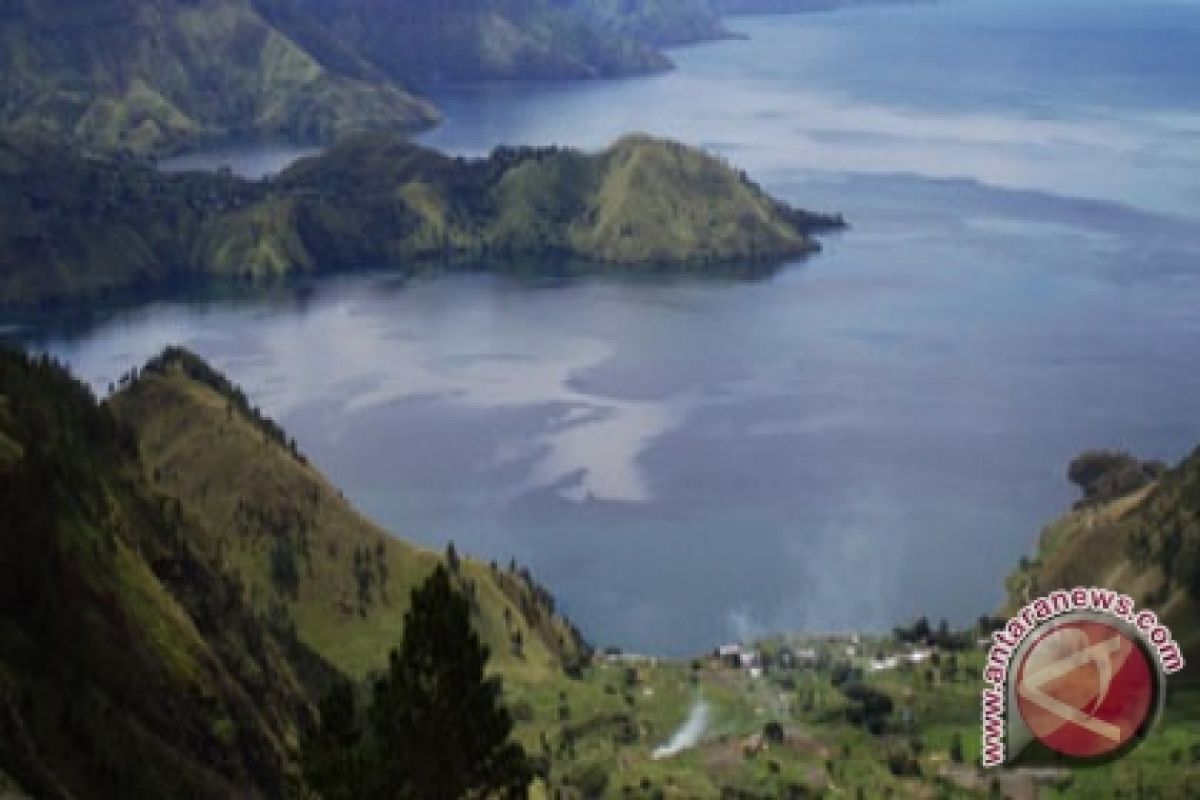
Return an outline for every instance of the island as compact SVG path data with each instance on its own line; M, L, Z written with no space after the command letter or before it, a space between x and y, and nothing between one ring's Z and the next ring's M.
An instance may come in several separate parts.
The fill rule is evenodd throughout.
M600 267L759 274L820 249L812 234L844 226L842 217L802 211L774 198L725 161L694 148L640 134L626 136L598 154L565 148L499 148L485 159L447 156L393 134L349 136L319 155L301 160L276 177L253 182L225 173L164 174L142 159L87 152L32 136L0 138L0 306L30 306L107 296L115 292L218 277L243 280L382 267L410 270L464 266L482 270L578 263Z

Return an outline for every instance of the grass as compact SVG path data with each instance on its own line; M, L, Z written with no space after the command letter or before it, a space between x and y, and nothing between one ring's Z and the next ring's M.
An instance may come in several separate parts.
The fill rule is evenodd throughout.
M299 638L350 676L361 678L385 665L388 651L399 644L411 590L419 585L443 556L392 536L356 512L326 479L212 387L191 379L176 365L163 374L146 375L112 400L113 409L136 427L148 474L155 487L180 503L183 512L205 535L196 544L242 583L244 595L259 612L294 626ZM478 632L493 654L494 667L507 677L534 683L553 679L563 668L558 637L570 634L562 622L543 612L541 625L522 614L520 599L536 607L521 579L470 559L463 559L458 576L461 587L475 586ZM295 574L294 586L281 582L275 557L291 563ZM523 631L523 649L519 656L510 648L510 629Z
M232 786L264 788L282 774L308 701L291 664L283 661L281 644L244 611L223 580L184 545L188 525L143 482L130 436L81 384L50 362L5 351L0 353L0 422L5 438L22 444L22 454L0 469L0 566L4 610L0 639L0 761L34 796L230 796Z
M493 668L502 679L519 740L548 766L548 777L532 796L571 800L582 796L624 797L985 797L995 790L1006 796L1081 797L1183 797L1200 786L1200 687L1174 681L1164 724L1125 760L1047 780L1022 770L980 771L978 709L983 651L939 652L936 659L875 673L866 669L875 654L901 652L906 647L887 637L862 637L848 656L846 639L800 638L793 645L818 651L817 665L755 677L709 658L681 661L596 659L572 679L563 672L565 623L544 613L540 621L523 611L537 593L519 574L464 559L459 574L462 587L474 585L478 611L475 627L494 653ZM400 638L408 593L443 555L394 539L355 512L326 480L248 410L231 402L228 390L192 379L168 363L166 372L144 375L110 401L117 414L135 424L150 479L161 492L179 500L184 514L204 523L209 553L242 581L245 594L263 615L282 614L304 640L349 674L361 678L380 665ZM848 697L833 683L835 665L860 669L862 683L892 698L894 709L876 733L850 721ZM652 758L701 699L711 707L710 724L698 744L668 759ZM281 584L273 560L282 540L295 562L295 587ZM786 739L758 749L768 722L782 725ZM525 653L516 656L508 645L514 624L524 632ZM1077 546L1075 533L1060 531L1054 538L1060 553ZM361 571L378 577L369 582L369 600L359 592ZM778 652L782 639L762 644L767 652ZM962 763L953 761L954 742L962 744ZM1120 520L1136 509L1128 503Z
M107 10L93 11L77 0L29 3L6 18L0 55L5 86L32 100L4 108L1 121L9 128L62 134L91 147L157 154L216 138L282 136L311 141L328 141L345 130L419 128L435 119L433 108L377 73L372 75L353 57L325 62L276 28L247 3L212 3L199 10L184 3L133 8L118 20L104 19Z
M686 146L644 136L629 136L596 155L556 148L501 150L488 159L461 160L419 147L392 133L356 136L292 167L272 181L247 181L225 174L161 174L145 162L83 157L77 150L33 136L0 137L0 255L0 306L49 302L203 276L269 277L308 271L356 270L371 266L414 270L428 265L481 264L496 270L522 262L571 259L606 265L727 273L732 269L756 273L817 249L810 232L838 222L783 206L720 160ZM162 130L163 120L143 114L146 131Z
M985 655L977 649L956 654L957 670L927 681L927 664L865 675L866 684L888 693L897 703L886 732L875 736L845 720L846 698L833 686L828 665L771 673L758 680L704 658L697 670L691 662L668 661L638 664L636 686L626 687L627 664L598 660L579 680L532 684L508 682L508 702L523 707L518 733L530 752L539 753L544 736L551 744L550 796L576 797L580 782L597 773L607 776L603 797L717 797L722 791L777 798L802 787L807 796L850 797L987 797L994 779L1000 780L1002 794L1036 791L1043 797L1111 797L1117 788L1136 798L1139 782L1146 797L1181 798L1200 785L1200 731L1193 724L1200 710L1200 691L1185 688L1174 693L1163 726L1125 760L1104 767L1074 771L1067 780L1039 782L1021 771L982 772L971 766L979 757L978 672ZM695 699L701 697L712 707L711 723L699 745L672 758L656 761L651 754L680 725ZM783 724L788 740L750 757L744 750L769 720ZM921 770L921 777L897 777L888 766L888 756L897 751L913 753ZM613 717L630 720L637 735L633 741L614 741ZM860 652L901 649L895 642L882 638L865 641ZM843 645L819 639L810 643L839 659ZM962 744L964 765L954 765L950 749L956 736ZM574 748L561 749L569 731L574 732ZM869 659L861 654L849 662L862 668ZM571 709L568 721L558 717L562 706Z

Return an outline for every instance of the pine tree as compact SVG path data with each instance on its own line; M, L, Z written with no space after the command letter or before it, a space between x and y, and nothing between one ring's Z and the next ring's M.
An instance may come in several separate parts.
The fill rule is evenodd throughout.
M524 797L532 776L524 751L509 739L513 722L499 702L500 686L497 680L484 677L489 652L472 629L467 600L452 588L447 570L440 564L424 584L413 592L400 648L392 652L387 673L377 682L369 720L378 760L379 796L437 800L491 796Z
M390 654L388 670L376 683L364 730L357 724L352 690L341 685L323 703L321 728L304 743L304 772L309 784L326 798L361 798L365 800L455 800L494 797L524 798L533 776L532 767L520 745L509 741L513 721L500 702L500 683L484 675L489 652L472 629L467 599L453 588L445 565L439 565L423 585L413 591L400 647Z

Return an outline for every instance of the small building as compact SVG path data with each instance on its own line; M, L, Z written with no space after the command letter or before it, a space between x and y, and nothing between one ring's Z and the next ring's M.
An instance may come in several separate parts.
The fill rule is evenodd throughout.
M789 646L782 646L776 654L776 663L779 668L783 670L791 670L797 668L798 660L794 651Z
M899 666L900 660L899 656L895 655L888 655L890 656L875 658L867 665L867 671L872 672L885 671L895 669Z
M742 649L740 644L726 644L719 647L716 652L716 656L723 666L732 669L740 667Z
M907 660L912 664L919 664L931 658L933 654L933 651L929 649L920 649L910 652L907 656Z

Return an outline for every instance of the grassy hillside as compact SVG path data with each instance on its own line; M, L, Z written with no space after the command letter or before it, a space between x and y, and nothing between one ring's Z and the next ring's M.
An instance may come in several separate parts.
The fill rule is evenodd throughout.
M911 4L929 2L929 0L714 0L713 6L716 11L724 15L784 14L807 13L827 11L848 7L881 4Z
M240 393L196 357L174 349L145 367L110 403L115 414L134 429L147 474L156 489L178 503L183 515L196 522L194 546L239 581L252 608L283 627L294 629L299 639L351 676L360 677L386 664L387 651L397 645L411 590L422 581L444 555L423 549L390 535L355 511L335 488L300 455L277 427L261 418ZM493 654L492 667L511 679L534 682L551 679L584 655L584 646L568 623L554 615L552 598L524 572L488 565L463 557L454 576L472 599L478 632Z
M267 137L299 142L328 142L353 131L418 129L436 122L437 111L408 87L440 81L495 79L570 79L641 74L669 69L672 63L659 47L726 37L720 13L771 10L812 10L840 5L844 0L815 0L795 3L698 0L406 0L8 0L0 5L0 130L58 137L101 150L164 154L208 141Z
M384 266L415 268L432 263L464 263L493 268L568 259L652 267L760 270L818 249L809 233L842 224L840 219L794 210L773 199L730 166L700 151L644 136L629 136L598 155L555 148L498 150L486 160L454 159L387 134L352 136L321 155L301 161L272 181L250 182L227 175L165 175L138 161L84 155L63 146L26 137L0 138L0 306L93 295L213 275L248 277Z
M370 69L360 57L314 25L292 24L295 39L268 23L248 0L53 0L12 0L0 6L0 128L61 137L99 148L151 152L172 151L201 140L266 136L322 143L350 131L369 129L408 129L430 125L437 117L432 107Z
M982 655L966 655L941 682L941 694L914 696L913 688L925 686L924 672L908 671L871 684L897 698L884 730L874 734L848 717L857 704L832 681L843 658L843 641L821 642L822 662L815 668L778 670L761 680L706 657L693 662L582 660L570 627L554 616L548 595L519 570L481 564L465 558L458 561L457 581L476 602L475 623L494 654L493 667L505 678L506 700L518 722L517 735L547 774L535 795L577 800L596 797L804 797L837 790L852 796L926 797L944 759L949 733L931 727L925 750L916 749L917 730L902 721L902 707L915 711L922 724L969 724L974 703L967 664L977 664ZM109 403L117 418L134 427L147 479L174 504L181 519L197 521L192 541L200 554L232 573L252 607L356 677L378 667L397 640L409 588L424 577L440 556L391 537L357 514L305 460L280 429L257 413L239 391L191 354L172 349L130 378ZM686 718L698 698L710 705L709 722L695 747L668 759L655 759L654 752ZM897 771L891 764L901 753L924 774ZM771 721L779 725L784 739L763 744L763 732ZM947 784L943 796L972 796L970 791ZM869 650L847 663L862 668ZM562 669L564 660L576 663L569 678ZM520 653L512 648L515 632L521 631ZM897 646L881 640L874 649Z
M796 211L771 198L745 176L722 162L682 145L641 135L627 136L601 155L595 165L598 177L584 203L584 212L571 224L571 248L585 257L605 262L630 263L717 263L743 260L751 262L804 254L819 249L806 233L840 224L838 220Z
M609 27L637 39L657 45L670 46L726 38L731 35L722 25L715 4L709 0L644 0L632 3L625 0L575 0L574 6L595 24Z
M1085 585L1103 586L1129 593L1141 606L1151 608L1169 625L1184 654L1200 652L1200 449L1169 470L1109 454L1087 454L1074 462L1072 472L1088 493L1078 506L1043 530L1033 558L1024 560L1008 581L1011 608L1054 589ZM1197 659L1191 658L1186 669L1193 678L1197 675ZM1100 466L1094 470L1085 469L1090 464Z
M1192 796L1200 787L1200 692L1173 676L1164 724L1127 759L1079 772L977 769L981 649L974 644L980 631L913 641L912 635L777 639L755 644L766 673L754 674L712 656L679 662L618 656L590 659L572 627L554 613L552 596L521 570L423 550L388 535L355 512L277 427L224 378L185 350L171 350L128 377L105 405L52 363L0 352L0 795L17 788L35 797L284 797L302 790L294 766L296 738L311 717L309 701L336 675L329 662L360 678L382 663L398 640L408 592L443 557L452 564L458 585L473 600L475 624L492 651L521 740L545 773L534 798L1003 797ZM1089 454L1069 471L1087 492L1077 508L1045 531L1037 559L1022 566L1010 585L1015 598L1083 581L1129 590L1168 619L1187 654L1194 645L1200 450L1171 470L1109 454ZM655 753L702 702L707 709L694 742L662 758Z
M476 629L494 654L489 666L514 687L560 686L589 659L588 648L571 625L554 613L554 598L525 571L422 550L387 534L359 515L303 458L278 427L255 411L240 392L196 357L175 349L130 376L109 403L97 404L87 388L47 361L0 350L0 792L15 785L36 797L303 797L296 761L299 738L313 719L313 703L342 672L360 680L386 663L388 651L398 645L410 592L443 557L450 561L455 582L471 601Z
M0 351L0 630L0 769L36 797L280 797L296 782L292 764L298 731L312 715L309 700L333 675L329 667L298 643L267 631L243 604L239 588L192 551L193 530L176 506L145 486L133 439L111 414L57 366Z
M401 3L385 0L302 0L303 7L380 69L399 79L417 81L499 79L560 79L639 74L669 68L670 61L650 45L616 27L602 24L579 9L579 4L537 0L411 0Z

